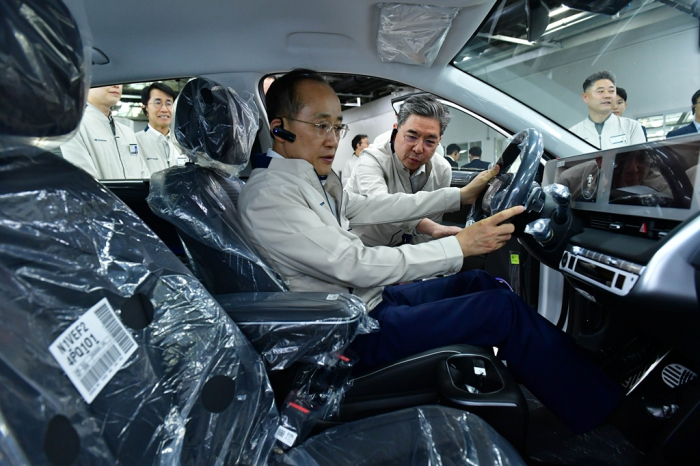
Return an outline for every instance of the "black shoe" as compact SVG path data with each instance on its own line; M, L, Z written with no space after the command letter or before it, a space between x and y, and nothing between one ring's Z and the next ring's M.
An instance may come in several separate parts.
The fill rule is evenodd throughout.
M680 407L677 401L676 393L670 392L659 396L647 396L639 397L635 396L625 397L612 414L608 417L608 421L619 430L628 441L641 451L647 452L652 448L655 439L660 430L679 412Z

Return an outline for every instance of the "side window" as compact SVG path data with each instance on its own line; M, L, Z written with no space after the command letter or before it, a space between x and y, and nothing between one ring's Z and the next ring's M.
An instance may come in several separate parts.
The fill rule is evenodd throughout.
M468 113L448 102L443 102L448 106L452 119L442 138L441 143L445 149L445 156L457 157L458 168L472 168L483 169L487 165L497 160L505 146L506 136Z
M76 136L57 149L65 159L86 171L99 180L138 180L150 178L151 174L169 167L184 164L187 160L175 144L170 132L175 100L188 78L174 80L112 85L92 88L88 94L88 103Z

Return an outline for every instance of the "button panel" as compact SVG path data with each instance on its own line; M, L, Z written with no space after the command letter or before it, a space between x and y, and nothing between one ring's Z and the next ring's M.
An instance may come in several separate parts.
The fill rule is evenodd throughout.
M644 270L643 266L579 247L575 246L569 246L563 255L559 266L562 272L621 296L627 295L634 286Z

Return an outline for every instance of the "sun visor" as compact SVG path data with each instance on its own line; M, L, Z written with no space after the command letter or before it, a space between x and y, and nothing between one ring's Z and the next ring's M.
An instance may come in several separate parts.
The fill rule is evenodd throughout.
M3 78L0 82L0 126L1 146L6 149L19 145L27 144L48 149L56 147L69 139L77 129L83 114L89 82L89 61L84 60L91 55L91 38L82 6L74 1L68 6L59 0L33 0L19 1L11 0L0 3L0 21L2 33L0 52L0 63L3 70Z
M419 5L395 4L385 3L378 5L380 9L380 18L377 42L377 48L380 59L384 62L402 63L430 67L436 58L454 19L459 12L460 8Z

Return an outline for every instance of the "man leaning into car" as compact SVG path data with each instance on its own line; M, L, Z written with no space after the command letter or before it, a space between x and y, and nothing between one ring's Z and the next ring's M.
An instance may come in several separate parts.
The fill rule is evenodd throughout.
M419 94L408 98L403 104L397 118L398 126L393 137L382 146L371 146L365 149L363 155L358 161L345 189L356 194L369 195L380 193L404 193L411 194L421 191L432 191L450 186L452 173L450 165L444 157L434 155L451 117L445 106L430 94ZM414 220L403 223L388 223L353 227L353 232L360 237L366 246L395 246L404 243L417 243L440 238L458 233L460 228L441 225L442 211L427 218Z
M396 286L387 285L458 272L465 256L487 253L502 247L515 229L505 221L525 210L519 206L508 209L450 236L421 244L396 247L368 247L351 231L355 226L407 221L458 208L474 201L498 169L483 171L465 188L445 188L430 192L365 195L342 191L340 180L331 168L339 140L345 133L339 99L322 77L311 70L295 70L275 81L265 97L274 146L268 152L268 168L255 169L241 192L238 205L243 225L258 253L286 280L291 290L335 293L350 292L363 299L372 317L380 321L381 331L358 337L352 345L364 367L386 363L427 350L457 343L499 347L499 356L530 390L572 430L583 433L600 423L619 403L623 390L576 350L572 340L490 276L482 271L469 271L442 278Z

